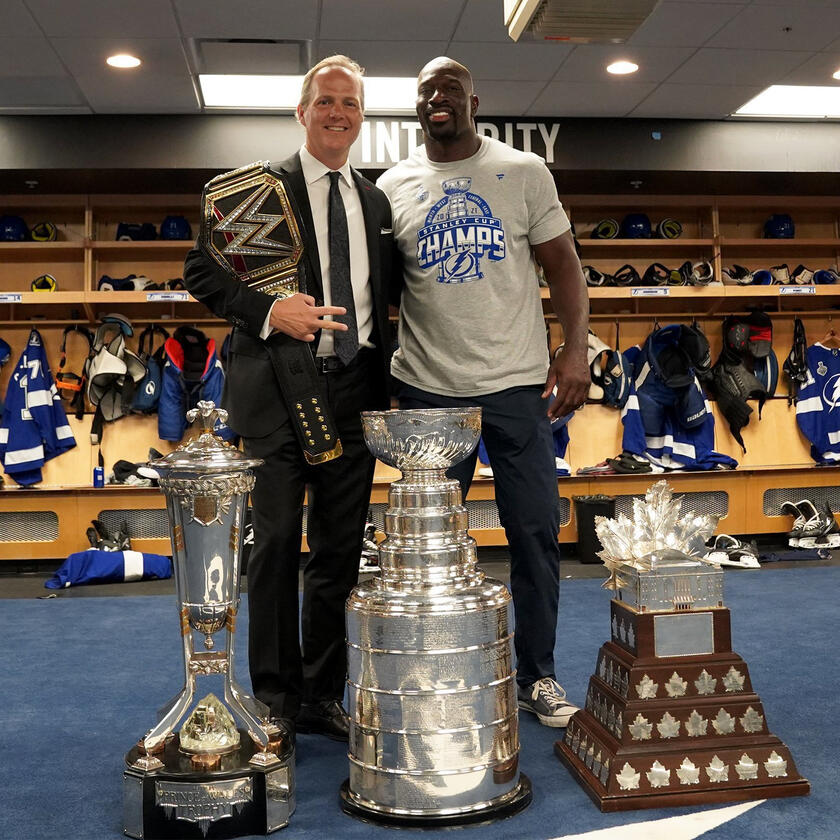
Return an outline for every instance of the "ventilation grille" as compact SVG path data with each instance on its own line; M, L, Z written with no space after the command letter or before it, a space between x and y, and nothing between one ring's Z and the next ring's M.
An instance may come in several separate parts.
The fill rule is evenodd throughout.
M728 493L721 491L711 492L690 492L674 495L682 497L682 512L693 512L697 515L711 515L723 518L728 514ZM616 496L616 515L623 514L632 519L633 513L632 507L634 499L644 499L644 494L624 495Z
M127 510L118 509L100 511L98 518L111 533L115 533L123 522L127 523L128 534L131 539L169 539L170 534L169 521L166 509L141 509Z
M767 516L777 516L781 514L780 508L783 502L787 501L795 503L805 499L809 500L819 509L827 502L834 513L840 512L840 487L832 486L818 487L776 488L765 491L763 498L763 513Z
M505 23L512 39L554 39L582 43L594 42L613 43L626 41L653 11L659 0L554 0L505 0Z
M0 542L52 542L58 539L58 515L52 511L15 511L0 513Z

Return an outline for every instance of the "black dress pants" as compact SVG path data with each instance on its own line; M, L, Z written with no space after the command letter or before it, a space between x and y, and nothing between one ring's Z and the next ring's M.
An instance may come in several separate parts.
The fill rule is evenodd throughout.
M269 706L273 715L295 718L301 703L343 698L346 676L345 601L358 580L358 567L375 463L364 442L359 413L382 403L374 387L381 364L377 352L363 349L348 368L318 375L342 442L343 455L320 465L307 465L289 421L265 437L243 439L246 455L264 459L265 463L256 469L256 484L252 494L254 547L249 558L247 580L249 611L249 662L254 695ZM308 490L307 535L310 553L303 572L302 618L299 633L298 582L304 491Z

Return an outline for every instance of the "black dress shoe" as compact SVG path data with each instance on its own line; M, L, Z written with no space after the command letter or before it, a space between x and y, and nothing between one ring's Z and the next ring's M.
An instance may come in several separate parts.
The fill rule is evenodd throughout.
M298 732L320 734L324 735L334 740L348 741L349 735L349 719L339 700L327 700L311 703L302 703L295 723Z
M276 745L276 749L283 753L287 748L295 746L295 723L293 719L283 716L271 716L270 723L277 730L271 733L271 743Z

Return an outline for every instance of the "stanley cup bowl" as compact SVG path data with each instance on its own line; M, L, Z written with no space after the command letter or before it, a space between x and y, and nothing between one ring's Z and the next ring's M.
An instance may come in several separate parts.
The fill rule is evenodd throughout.
M445 470L461 461L470 454L477 444L481 431L481 407L470 407L456 408L363 412L362 418L365 441L372 454L381 461L404 472L411 472L423 470Z

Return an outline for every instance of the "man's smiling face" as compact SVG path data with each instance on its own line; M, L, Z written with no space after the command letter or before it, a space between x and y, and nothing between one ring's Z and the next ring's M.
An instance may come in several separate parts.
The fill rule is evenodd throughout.
M436 60L423 68L418 79L418 93L416 103L416 109L422 128L426 134L435 140L443 142L457 138L472 130L472 119L477 107L478 100L473 94L471 81L469 77L457 63L444 60Z
M343 67L326 67L316 73L312 79L311 96L305 107L298 105L297 117L306 130L306 147L311 154L330 168L336 169L343 165L350 147L358 136L363 120L361 78Z

